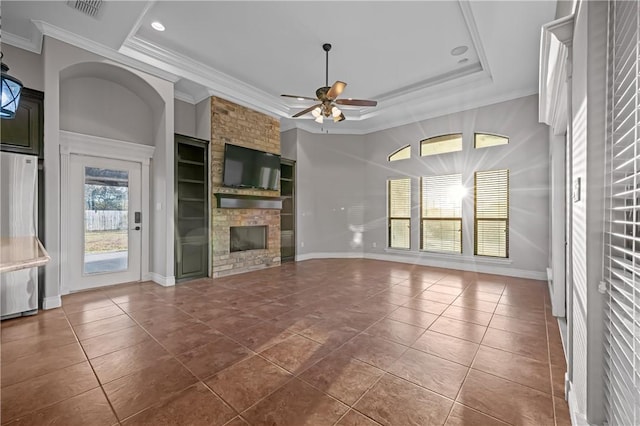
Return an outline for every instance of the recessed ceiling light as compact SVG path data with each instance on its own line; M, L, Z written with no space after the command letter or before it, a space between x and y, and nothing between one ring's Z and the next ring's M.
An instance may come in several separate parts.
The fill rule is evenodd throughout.
M296 99L302 101L305 100L304 98L300 97L299 97Z
M463 58L458 61L459 64L463 64L467 62L468 62L468 58Z
M462 46L458 46L452 49L450 53L454 56L458 56L463 54L468 51L468 46L464 45L460 45Z
M161 23L157 21L155 21L151 23L152 28L160 32L165 31L165 26Z

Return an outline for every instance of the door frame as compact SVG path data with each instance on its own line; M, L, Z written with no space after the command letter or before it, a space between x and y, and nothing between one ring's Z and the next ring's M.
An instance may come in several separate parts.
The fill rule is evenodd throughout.
M70 225L69 220L70 158L71 154L141 163L141 213L142 217L141 254L141 280L147 279L149 275L150 235L149 231L150 221L150 164L156 147L67 131L60 131L60 248L60 295L69 294L69 269L73 260L69 256L69 245Z
M134 223L135 212L141 212L141 163L100 157L70 154L70 181L68 211L71 226L68 230L68 254L70 261L68 265L68 289L70 293L100 287L124 283L141 281L141 272L142 228L141 223ZM87 168L95 168L116 171L124 171L127 175L128 201L126 207L127 215L125 231L127 236L126 249L126 263L112 270L87 271L87 256L86 245L87 231L85 223L86 203L86 190Z

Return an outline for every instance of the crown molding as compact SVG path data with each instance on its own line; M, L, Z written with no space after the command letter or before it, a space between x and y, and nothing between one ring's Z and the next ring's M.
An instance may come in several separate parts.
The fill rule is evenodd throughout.
M33 30L32 32L32 36L30 39L19 36L3 31L1 35L2 43L7 44L25 50L38 54L41 54L42 48L42 42L43 36L41 32Z
M563 135L566 131L568 119L567 115L568 103L567 82L571 77L571 63L574 16L570 15L544 25L541 30L540 58L539 63L539 121L551 126L555 135Z
M282 133L293 129L297 129L296 123L292 121L294 120L288 119L281 119L280 122L280 133Z
M42 21L33 21L35 37L31 40L6 33L2 34L3 41L23 49L40 53L44 35L169 81L175 84L183 79L197 83L201 88L186 87L174 91L174 98L192 104L196 104L212 96L218 96L282 120L281 128L286 130L297 128L313 133L321 133L362 135L428 119L537 93L541 89L529 87L488 97L476 95L490 92L484 89L495 84L473 13L471 0L458 0L458 4L478 60L450 71L381 95L377 108L363 108L345 107L346 122L334 123L329 119L322 127L310 117L290 118L301 106L285 102L281 98L179 53L167 49L136 36L141 25L157 0L149 0L120 48L116 50ZM554 29L560 35L564 26L560 25Z
M411 124L447 115L466 111L499 103L537 94L538 90L536 86L514 90L493 96L478 98L460 102L449 100L440 100L437 104L429 103L422 106L414 107L411 114L398 113L396 117L383 116L366 120L353 121L349 118L345 121L327 126L323 126L310 119L289 119L285 121L286 125L281 124L281 129L289 130L294 127L315 134L329 133L330 134L363 135Z
M480 70L460 78L450 80L437 85L430 86L379 102L378 107L365 109L344 110L348 120L341 122L333 127L333 123L321 126L315 123L312 117L306 116L294 119L296 127L312 133L325 133L328 129L329 133L352 134L360 135L403 125L418 121L468 109L481 105L487 105L519 97L537 93L537 88L531 88L491 98L484 98L476 102L455 103L455 107L443 109L443 101L454 95L464 88L474 89L493 83L492 79L485 70ZM412 110L410 114L405 113L408 109Z
M474 17L471 6L471 2L468 0L459 0L458 2L475 50L482 68L488 77L492 79L492 76L488 61Z
M180 91L174 89L174 99L176 99L190 104L194 104L195 105L197 103L194 97L191 95L187 93Z
M125 41L133 38L140 28L144 19L146 15L151 9L155 4L158 0L149 0L138 16L138 17L132 26L125 39Z
M142 16L123 44L119 51L128 56L172 72L207 88L200 96L177 92L178 99L193 103L210 96L218 96L262 112L273 117L289 119L300 107L289 105L279 98L206 65L178 53L162 47L136 36ZM350 122L370 121L378 116L388 115L388 111L398 105L405 105L410 102L423 104L425 96L435 97L443 95L453 87L459 87L470 82L481 83L492 83L492 78L469 0L459 0L458 3L478 58L477 62L379 96L379 103L377 109L359 108L348 109ZM305 123L314 120L298 119L297 127L317 132L315 124ZM360 134L365 131L352 129L353 134ZM343 131L347 131L346 126L341 126ZM146 11L154 2L150 1Z
M181 78L177 75L166 71L161 68L153 66L125 55L113 49L78 35L45 22L32 20L31 21L42 35L50 37L114 61L131 67L171 82L175 83Z
M431 103L425 104L425 108L416 107L410 115L404 114L396 119L392 119L382 123L368 122L366 131L360 134L366 134L389 129L451 114L470 110L528 96L538 94L537 87L529 87L522 89L518 89L492 96L486 96L460 102L440 99L438 103Z
M463 78L476 73L485 73L480 62L476 62L456 69L449 72L437 75L413 84L408 85L392 91L384 93L375 97L377 99L382 102L390 99L401 98L406 95L410 95L418 91L420 91L433 88L446 83Z
M138 37L133 37L125 41L120 52L141 61L171 70L182 77L209 88L209 95L222 97L242 105L247 106L277 118L289 115L289 109L280 102L276 101L273 96L237 79L185 56L160 47Z

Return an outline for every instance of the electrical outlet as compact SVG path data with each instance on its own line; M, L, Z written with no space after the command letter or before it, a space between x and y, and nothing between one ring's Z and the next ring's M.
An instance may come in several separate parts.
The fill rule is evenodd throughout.
M373 242L372 245L373 248L376 248L377 247L377 243L375 242Z
M301 242L300 244L301 248L304 248L304 242Z

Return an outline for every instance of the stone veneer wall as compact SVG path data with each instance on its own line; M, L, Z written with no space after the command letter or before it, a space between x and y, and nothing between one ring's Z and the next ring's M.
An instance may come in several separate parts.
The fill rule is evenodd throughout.
M280 211L271 209L215 209L216 203L215 193L224 193L280 197L280 191L227 188L222 186L224 147L226 142L232 144L277 154L280 154L280 129L278 120L268 116L217 97L211 97L211 160L212 250L212 276L216 277L250 271L280 264ZM246 251L230 253L230 226L251 226L254 225L268 225L267 249Z

